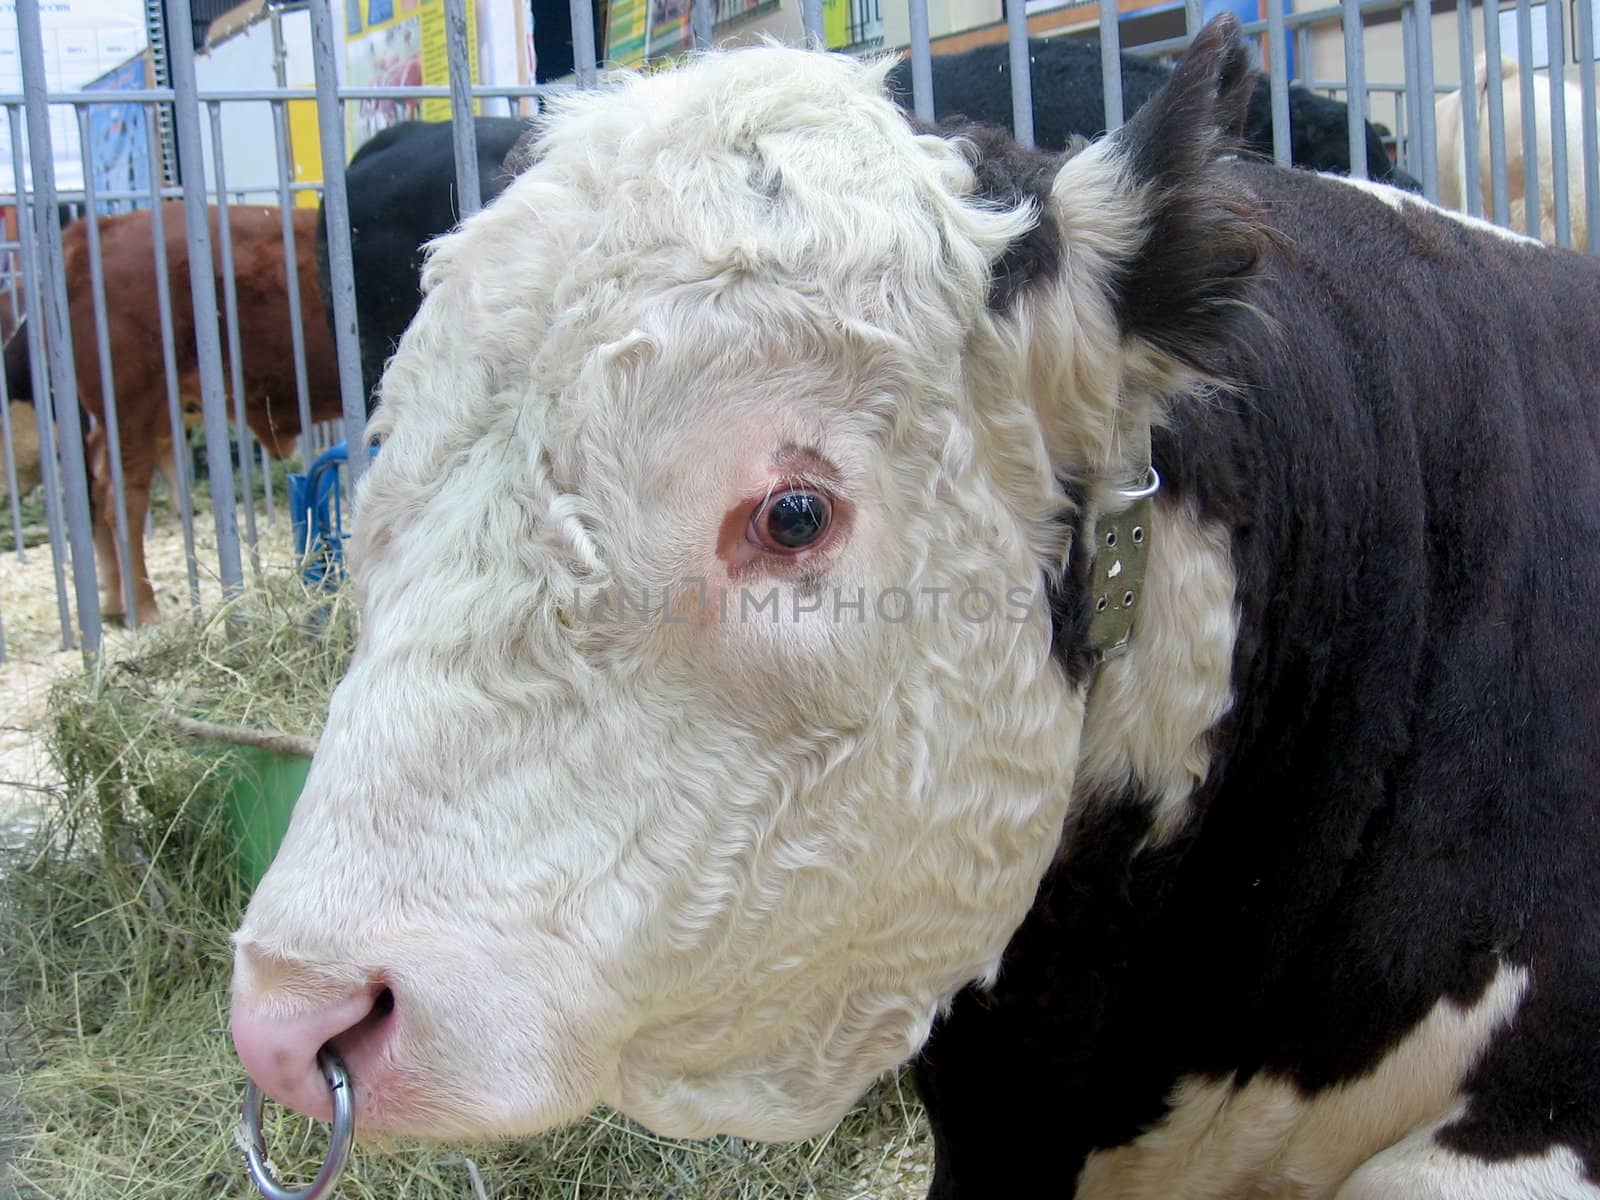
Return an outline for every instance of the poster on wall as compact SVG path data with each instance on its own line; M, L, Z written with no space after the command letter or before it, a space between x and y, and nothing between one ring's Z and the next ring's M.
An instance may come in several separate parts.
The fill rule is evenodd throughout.
M351 87L409 87L449 85L444 0L345 0L345 85ZM405 120L447 121L451 114L449 98L419 99L365 99L347 107L347 151L353 154L378 131ZM471 80L480 82L476 3L466 4L468 52Z
M607 14L605 59L608 65L634 68L687 53L693 45L689 0L611 0Z
M97 197L97 209L106 214L148 206L150 183L149 110L142 103L123 103L94 104L89 110L89 161ZM86 85L86 91L129 91L145 89L150 84L148 55L141 55Z
M823 15L824 45L830 49L842 49L851 45L854 40L850 19L851 15L852 0L823 0Z
M146 50L147 40L143 0L53 0L40 6L47 89L52 91L77 90ZM50 115L50 135L57 190L68 193L83 188L83 172L79 134L75 113L69 108L53 105ZM15 0L0 0L0 92L19 93L23 90ZM9 123L0 119L0 192L14 191Z

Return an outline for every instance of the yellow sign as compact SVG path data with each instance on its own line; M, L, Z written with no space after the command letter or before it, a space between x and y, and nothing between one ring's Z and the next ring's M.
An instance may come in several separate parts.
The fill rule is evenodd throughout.
M316 101L308 99L291 101L286 105L290 142L293 180L298 183L315 183L323 180L321 151ZM318 205L318 192L302 191L294 193L294 206L313 208Z
M850 9L852 0L823 0L824 36L825 45L831 49L843 48L851 44L850 27Z
M681 55L693 47L689 0L611 0L607 13L605 62L617 67L640 67L660 59Z
M407 87L448 85L449 79L444 0L344 0L346 21L346 85L352 87ZM378 131L407 119L449 120L451 113L449 98L420 99L365 99L346 106L347 150L352 154ZM469 0L466 9L469 68L472 82L479 82L480 72L477 53L476 4Z

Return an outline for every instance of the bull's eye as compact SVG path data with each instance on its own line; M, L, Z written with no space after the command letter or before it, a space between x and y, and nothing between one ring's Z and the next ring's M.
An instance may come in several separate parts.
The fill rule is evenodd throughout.
M751 517L751 529L754 540L768 549L782 553L802 550L818 542L828 530L831 518L831 506L826 498L815 491L797 488L777 493L766 500Z

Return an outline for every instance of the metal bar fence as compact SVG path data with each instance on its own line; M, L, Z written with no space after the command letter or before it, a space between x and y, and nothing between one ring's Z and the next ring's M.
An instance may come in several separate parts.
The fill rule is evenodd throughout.
M1558 246L1570 247L1572 243L1568 179L1565 101L1565 47L1563 10L1560 4L1546 3L1548 71L1550 103L1551 185L1554 227L1552 234Z
M1351 175L1363 179L1369 178L1365 129L1367 89L1365 85L1364 30L1359 3L1355 0L1343 0L1343 25L1347 90L1347 121Z
M1032 148L1035 144L1033 111L1031 66L1025 5L1011 2L1007 7L1008 52L1011 77L1013 120L1013 132L1016 139L1022 146Z
M126 621L133 627L138 623L135 578L131 567L131 548L125 490L124 461L111 354L99 219L94 215L85 225L90 267L95 339L99 366L104 433L112 485L116 551L123 568L119 574L120 588ZM89 109L85 106L77 109L88 213L96 214L93 173L90 162Z
M1498 5L1483 4L1482 9L1484 33L1486 95L1488 114L1491 172L1491 210L1493 223L1509 226L1509 192L1500 36L1497 11ZM1468 174L1473 171L1469 163Z
M1397 159L1414 174L1421 170L1412 143L1415 131L1420 127L1420 106L1423 100L1419 88L1408 86L1396 98L1396 119ZM1414 8L1409 6L1401 10L1402 49L1405 79L1409 81L1419 78L1419 39L1417 29L1417 14Z
M908 9L911 51L914 110L919 119L931 123L935 117L935 101L933 93L930 26L926 0L908 0Z
M707 50L713 45L715 33L716 13L713 0L691 0L691 16L693 43L696 50Z
M1540 186L1538 156L1538 115L1533 64L1533 44L1530 0L1516 0L1516 14L1518 78L1520 87L1524 170L1524 209L1527 232L1534 237L1540 237Z
M802 23L804 42L809 47L819 49L826 47L826 41L822 0L802 0Z
M335 326L334 332L347 445L350 449L349 468L352 489L357 486L366 464L362 448L367 399L361 369L349 211L344 175L346 161L343 110L338 98L333 18L329 0L310 0L313 53L317 81L317 111L324 180L324 209L326 215L330 280Z
M159 140L152 137L149 141L152 187L150 198L151 234L160 322L169 425L173 452L169 464L172 474L169 484L179 511L185 549L185 562L191 609L199 610L201 599L190 478L191 463L187 450L177 362L176 335L172 313L171 282L168 267L165 232L166 204L159 185L161 164ZM152 105L151 125L156 124Z
M226 596L237 594L243 582L224 391L210 225L206 194L192 40L181 37L169 40L169 63L175 92L174 115L180 162L197 175L184 189L185 225L203 422L220 577ZM166 0L169 17L184 31L191 27L189 0Z
M1461 163L1454 170L1460 182L1465 210L1471 217L1483 216L1483 194L1476 165L1479 160L1479 129L1474 78L1475 58L1471 0L1457 0L1456 16L1459 58L1458 64L1462 95Z
M1108 132L1118 130L1124 122L1118 11L1114 4L1103 2L1099 6L1099 24L1101 44L1101 59L1105 120L1105 127Z
M478 175L473 101L468 92L472 83L468 57L466 7L464 0L445 0L448 66L451 82L452 129L455 155L457 211L462 220L478 212L481 205L480 186Z
M1414 127L1420 144L1421 157L1420 168L1417 172L1425 197L1434 202L1438 197L1437 146L1433 22L1431 0L1415 0L1414 8L1417 34L1417 77L1412 91L1419 97L1418 108L1419 123Z
M572 41L577 85L581 88L594 87L596 80L596 48L593 11L588 0L570 0L570 18L573 35Z
M1291 160L1291 134L1287 66L1284 57L1286 27L1282 5L1272 1L1268 6L1269 80L1273 137L1273 159L1280 165L1288 165Z
M211 102L206 105L211 127L216 196L217 231L220 248L220 272L223 283L223 296L234 434L248 546L254 579L260 582L261 566L253 500L252 471L252 438L246 415L244 373L229 205L227 192L220 102Z
M62 649L70 649L75 645L65 575L67 559L56 466L55 440L41 317L44 307L42 272L38 265L35 240L28 234L34 206L29 193L21 186L25 176L21 110L19 104L10 104L7 112L13 155L14 180L19 184L15 200L27 311L33 319L25 319L19 336L25 337L29 352L30 378L38 437L41 475Z
M1591 252L1600 252L1600 114L1597 110L1597 93L1593 49L1595 42L1593 3L1581 0L1577 5L1577 44L1583 49L1579 55L1579 87L1581 96L1584 191L1586 202L1586 224Z
M276 167L278 179L278 198L285 270L285 280L299 428L303 435L311 428L310 391L304 333L296 240L293 223L292 176L285 104L282 99L273 101L271 108L274 130ZM312 461L301 453L301 471L309 470Z
M47 407L58 426L63 498L68 529L79 631L86 656L99 654L101 631L82 419L78 403L60 218L56 203L41 18L36 4L17 6L18 35L35 200L33 214L40 282L52 292L35 312L42 315L47 341L50 379L56 401Z
M419 87L339 86L335 27L329 0L311 0L310 19L316 85L288 88L278 62L278 87L200 88L188 38L167 39L171 84L115 94L115 102L143 104L152 130L171 129L185 174L178 186L166 175L169 147L151 137L149 189L95 188L84 150L85 185L56 198L40 155L48 106L70 107L85 146L92 105L108 103L107 93L63 90L47 94L36 71L19 94L1 96L12 131L20 237L0 244L0 265L12 315L23 319L40 422L43 486L63 645L74 645L73 612L86 650L99 645L94 536L115 540L123 608L137 622L134 528L141 510L130 505L106 317L108 306L98 220L87 227L99 378L112 513L99 515L115 534L92 528L70 339L92 331L71 329L66 313L57 201L89 215L126 204L150 205L169 422L174 432L172 493L182 521L190 604L199 605L201 568L195 543L180 369L166 255L166 223L182 207L197 344L195 364L217 534L216 574L226 594L242 585L234 470L253 576L262 570L243 370L252 336L241 324L229 203L275 202L280 214L302 466L341 437L349 444L352 495L367 459L361 451L368 398L361 372L359 313L345 169L344 104L369 99L450 100L457 212L464 220L481 206L474 111L597 84L596 33L588 0L572 2L575 81L511 86L473 83L465 0L445 0L448 84ZM1515 0L1521 130L1506 130L1497 10L1482 5L1486 120L1478 115L1473 7L1464 0L1439 18L1441 36L1455 22L1457 75L1467 86L1458 129L1464 210L1508 225L1512 217L1507 166L1513 148L1521 151L1529 231L1568 244L1578 216L1600 229L1600 164L1591 6L1576 4L1577 116L1566 98L1568 35L1562 13L1547 5L1544 48L1533 46L1530 0ZM1392 120L1401 163L1417 177L1425 197L1438 198L1441 177L1434 101L1453 87L1434 78L1432 5L1421 0L1343 0L1289 14L1277 3L1243 29L1261 40L1270 102L1273 159L1290 160L1290 83L1344 97L1352 174L1368 176L1366 119ZM319 195L326 215L328 271L343 420L314 425L304 328L323 314L304 310L293 207L307 193ZM273 129L272 182L229 187L225 107L264 103ZM1033 81L1026 10L1016 1L1004 5L1013 133L1026 146L1034 141ZM1114 0L1102 0L1097 15L1105 123L1112 130L1123 124L1122 47L1128 28ZM928 0L906 0L914 110L926 121L935 116ZM297 182L291 162L288 105L297 99L316 103L324 183ZM23 556L24 532L8 389L0 379L0 416L13 542ZM1399 35L1403 80L1366 79L1367 40L1387 21ZM1128 48L1155 57L1180 52L1201 26L1201 0L1184 0L1185 35ZM820 0L796 0L793 38L819 46L827 34ZM1541 71L1549 81L1550 163L1540 163L1535 79ZM717 15L715 0L693 0L693 45L711 46ZM1343 74L1319 80L1313 56L1342 40ZM1569 120L1581 123L1582 162L1569 161L1565 132ZM850 4L850 41L865 39L862 4ZM272 513L271 467L261 447L262 500ZM1554 229L1540 229L1540 188L1549 188ZM38 24L38 0L21 0L19 22ZM1488 138L1488 204L1476 166ZM25 187L24 145L33 152L34 188ZM203 154L201 105L209 122L209 174ZM172 20L187 20L188 0L172 0ZM217 301L213 255L220 257L221 313ZM1548 52L1549 67L1534 68L1535 52Z

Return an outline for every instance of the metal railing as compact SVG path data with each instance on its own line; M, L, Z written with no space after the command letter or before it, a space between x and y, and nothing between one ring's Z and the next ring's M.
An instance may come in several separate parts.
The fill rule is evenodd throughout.
M95 653L102 637L93 521L109 527L122 567L121 605L131 623L138 620L127 483L122 477L124 440L134 434L118 417L132 398L118 395L108 317L120 298L107 295L98 224L88 222L92 322L71 321L58 203L64 199L87 212L134 204L149 211L164 374L164 416L174 432L183 430L180 325L191 325L217 554L205 567L228 595L242 587L246 562L259 571L256 492L273 518L272 472L247 423L244 366L252 352L235 285L235 242L225 201L246 196L278 205L302 462L340 436L354 449L362 446L367 404L358 341L360 319L345 181L345 105L365 99L450 99L459 212L468 215L480 205L473 106L597 85L595 37L589 0L571 3L577 76L574 83L502 87L471 84L465 0L445 0L449 85L418 88L337 86L337 24L329 0L309 0L315 88L200 89L189 36L164 38L170 83L133 92L45 91L39 0L17 0L24 89L0 98L11 135L19 237L0 246L0 272L12 316L23 320L41 443L40 473L62 644ZM1293 47L1300 79L1291 81L1284 53L1267 55L1275 159L1289 163L1290 83L1356 101L1349 105L1347 127L1352 174L1368 174L1366 125L1376 97L1391 108L1397 154L1430 199L1441 194L1435 99L1454 90L1434 80L1432 7L1424 0L1343 0L1335 5L1286 15L1279 6L1244 29L1275 47ZM1554 242L1571 243L1573 178L1589 230L1600 230L1594 59L1578 57L1578 114L1567 112L1567 37L1559 4L1546 5L1552 161L1540 172L1530 0L1516 0L1521 142L1528 231L1539 236L1540 187L1553 190ZM171 130L171 138L149 136L149 189L141 192L95 190L87 135L81 138L85 187L57 196L48 117L51 105L71 108L83 133L95 104L141 105L150 131ZM1460 137L1464 164L1475 164L1487 138L1488 204L1479 200L1476 169L1465 169L1464 208L1504 225L1511 220L1510 146L1505 120L1498 11L1458 0L1455 22L1461 77L1472 80L1479 38L1485 50L1487 120L1481 129L1476 104L1463 104ZM305 192L319 192L326 214L339 416L336 433L316 425L304 329L324 315L308 308L291 208ZM272 187L230 188L223 114L231 105L269 106L276 174ZM1034 141L1029 43L1023 3L1006 5L1014 132L1025 145ZM308 99L317 104L322 184L296 181L290 159L288 105ZM931 40L926 0L908 0L913 107L927 120L934 115ZM1099 28L1105 112L1110 129L1123 121L1119 14L1113 0L1101 0ZM1405 80L1377 82L1366 77L1367 24L1399 17ZM200 573L187 454L177 453L173 491L184 538L190 605L199 604ZM15 553L24 554L10 397L0 377L0 431ZM72 348L86 337L98 348L101 408L92 431L85 429ZM188 262L187 296L169 286L163 201L181 201ZM716 25L753 11L744 0L696 0L691 14L697 45L711 42ZM865 46L883 35L879 0L847 0L850 42ZM1343 29L1343 76L1312 77L1315 32ZM94 490L112 498L111 513L93 513L85 436L103 440L110 478ZM797 7L806 41L819 46L825 35L821 0L781 0ZM1136 48L1156 56L1178 52L1200 25L1200 0L1187 0L1187 35ZM1577 44L1593 46L1592 8L1578 4ZM1566 126L1581 125L1582 163L1568 162ZM167 0L169 18L187 30L189 0ZM220 275L212 270L211 207L217 206ZM168 186L173 148L185 174L181 186ZM350 453L353 486L367 456ZM193 322L175 320L174 302L193 312Z

